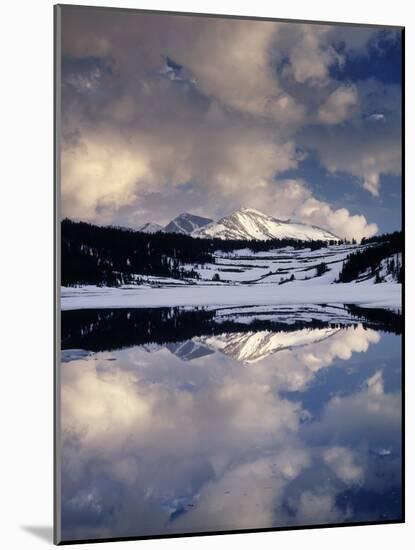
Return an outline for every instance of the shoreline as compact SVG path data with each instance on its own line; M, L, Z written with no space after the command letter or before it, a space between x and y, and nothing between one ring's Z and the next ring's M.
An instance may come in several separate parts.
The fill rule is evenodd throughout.
M365 284L359 283L312 285L300 282L283 285L274 284L238 285L200 285L165 287L99 287L90 285L79 287L61 287L61 310L94 309L124 309L192 306L197 307L209 306L213 307L250 305L255 306L298 304L354 304L366 307L394 309L401 309L402 295L402 285L395 283Z

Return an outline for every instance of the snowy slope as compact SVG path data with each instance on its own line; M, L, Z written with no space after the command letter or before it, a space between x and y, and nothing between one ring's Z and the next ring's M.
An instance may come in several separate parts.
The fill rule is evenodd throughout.
M163 230L162 226L156 223L155 223L148 222L143 224L137 228L138 231L151 234L156 233Z
M164 232L171 233L176 233L189 234L196 230L205 226L213 221L212 219L199 216L188 213L182 213L165 226Z
M217 222L213 222L200 229L193 230L192 236L205 238L262 240L266 240L274 238L285 238L306 241L321 240L325 241L334 240L340 240L336 236L328 231L315 226L308 225L289 221L282 221L251 208L243 208L234 212L230 215L221 219Z
M398 253L381 260L379 268L378 278L380 282L398 282L398 272L402 267L402 254Z
M206 346L220 351L225 354L245 363L253 363L262 360L266 357L284 349L290 349L321 341L335 334L340 329L336 328L327 327L320 329L306 329L289 332L276 332L266 331L239 333L226 333L216 336L202 336L197 339Z
M231 252L216 251L214 255L214 263L207 263L195 265L191 264L185 264L186 269L194 269L198 274L199 278L193 282L197 284L204 282L212 282L213 276L218 276L220 281L224 284L255 284L288 283L293 275L296 281L304 280L312 284L314 279L317 284L335 282L342 268L344 261L350 253L363 249L364 245L342 245L332 245L312 251L310 248L298 249L287 247L265 251L254 252L248 249L235 250ZM318 275L318 266L323 263L327 270L323 275Z
M190 361L214 353L210 348L192 340L187 340L183 342L171 343L166 344L166 348L172 353L184 361Z

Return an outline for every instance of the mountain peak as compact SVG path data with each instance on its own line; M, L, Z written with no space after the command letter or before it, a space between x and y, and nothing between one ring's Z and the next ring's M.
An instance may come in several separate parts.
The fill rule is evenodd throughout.
M267 215L255 209L250 207L242 206L242 207L234 212L234 214L237 213L244 213L264 216L268 216Z
M255 209L251 207L248 207L244 205L243 205L238 209L236 210L239 211L254 211Z
M212 219L192 214L188 212L185 212L180 214L175 218L168 224L164 227L164 232L170 233L174 233L189 234L196 230L200 229L213 221Z
M228 216L221 218L218 222L214 222L192 232L192 236L206 238L215 238L233 240L258 240L281 239L292 239L305 241L324 240L322 241L338 240L338 237L328 231L318 227L294 222L285 222L256 210L256 209L244 206L234 212Z
M229 216L239 215L252 216L257 218L261 218L269 220L277 221L279 223L284 223L283 221L270 215L260 211L254 208L242 206L242 207L237 210L236 210Z
M156 223L147 222L137 227L137 231L143 232L146 233L150 233L150 234L159 232L163 230L162 226Z

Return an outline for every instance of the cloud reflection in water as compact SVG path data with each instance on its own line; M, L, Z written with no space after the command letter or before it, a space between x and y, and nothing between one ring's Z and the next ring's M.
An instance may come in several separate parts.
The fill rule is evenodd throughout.
M385 389L384 373L395 372L400 363L398 337L358 326L330 329L323 339L321 329L304 329L297 332L299 346L295 345L295 333L269 333L266 338L244 334L238 343L238 333L223 334L218 337L196 337L189 342L202 348L189 360L180 357L180 346L159 345L137 346L110 352L100 352L62 364L63 500L63 534L65 539L146 535L164 533L257 528L400 518L400 391ZM333 378L325 379L331 369L350 380L346 394ZM383 338L393 352L389 360L383 360ZM320 405L314 410L302 402L310 395ZM375 498L380 502L387 498L388 504L372 506ZM349 368L358 353L358 368ZM249 340L248 362L240 361L246 354ZM288 336L289 348L280 345Z

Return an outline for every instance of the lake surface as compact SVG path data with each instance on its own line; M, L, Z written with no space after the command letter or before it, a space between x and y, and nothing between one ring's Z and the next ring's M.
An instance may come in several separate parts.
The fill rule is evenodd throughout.
M384 310L370 310L350 305L301 305L277 307L172 308L63 311L62 319L61 412L62 431L62 534L64 540L265 528L339 523L396 520L401 519L401 316Z

